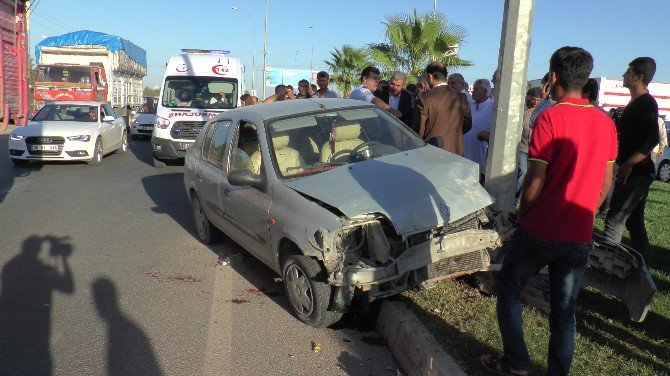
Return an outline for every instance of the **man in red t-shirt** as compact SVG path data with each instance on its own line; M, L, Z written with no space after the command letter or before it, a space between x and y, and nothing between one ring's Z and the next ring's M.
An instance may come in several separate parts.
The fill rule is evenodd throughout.
M530 360L523 336L520 295L526 281L545 267L549 267L551 313L550 318L550 336L548 356L548 375L567 375L570 369L574 348L575 326L575 303L592 245L593 224L596 210L602 202L611 186L614 161L617 155L616 129L611 119L581 97L581 90L588 78L593 66L593 59L587 51L576 47L564 47L557 50L550 59L550 72L551 96L557 104L542 112L536 120L529 147L528 172L523 184L519 213L520 227L515 234L512 246L504 260L502 268L496 277L497 307L498 320L504 348L504 354L496 359L487 354L481 357L483 365L488 369L523 375L527 374Z

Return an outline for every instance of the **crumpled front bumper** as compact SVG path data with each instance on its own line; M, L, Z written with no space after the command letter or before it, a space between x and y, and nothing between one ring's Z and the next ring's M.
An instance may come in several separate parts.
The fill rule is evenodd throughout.
M471 254L479 255L482 259L482 266L487 266L490 262L486 251L500 246L500 235L494 230L466 230L434 238L406 249L399 257L390 260L388 265L373 267L361 264L350 265L340 270L336 270L329 275L328 282L334 286L360 287L367 288L400 279L408 273L451 258L456 268L450 269L456 272L442 277L454 276L476 271L465 265L463 270L458 268L458 257ZM391 294L381 292L377 295L383 296Z

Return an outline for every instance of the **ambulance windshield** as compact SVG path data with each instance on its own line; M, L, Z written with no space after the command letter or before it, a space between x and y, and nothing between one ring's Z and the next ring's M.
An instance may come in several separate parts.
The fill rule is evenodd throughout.
M190 77L176 76L174 77L166 77L163 90L162 103L164 107L177 108L229 109L236 107L238 102L238 82L236 79L215 77L200 77L196 76Z

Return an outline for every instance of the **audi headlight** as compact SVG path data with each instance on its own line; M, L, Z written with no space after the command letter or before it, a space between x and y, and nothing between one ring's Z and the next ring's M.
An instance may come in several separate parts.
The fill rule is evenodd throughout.
M77 141L86 142L90 141L91 136L89 135L77 135L75 136L67 136L68 140L73 141Z
M138 125L139 123L138 119L136 118L132 120L131 124L134 125Z
M160 129L166 129L170 124L170 120L159 116L157 116L155 122L155 126Z
M16 134L11 134L10 137L11 140L16 141L20 141L24 139L24 136Z

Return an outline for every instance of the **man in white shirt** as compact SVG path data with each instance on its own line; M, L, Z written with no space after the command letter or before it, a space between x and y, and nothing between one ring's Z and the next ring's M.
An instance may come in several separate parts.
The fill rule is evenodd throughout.
M472 122L472 129L463 136L464 157L478 163L480 167L480 179L485 174L488 149L488 141L491 127L493 111L493 100L489 97L491 92L491 85L488 79L479 79L474 82L471 106Z
M368 66L362 70L360 79L361 85L355 88L349 95L349 99L359 100L374 104L380 108L386 110L398 118L402 115L399 111L389 106L389 105L379 98L375 97L373 93L378 89L380 72L376 67Z

